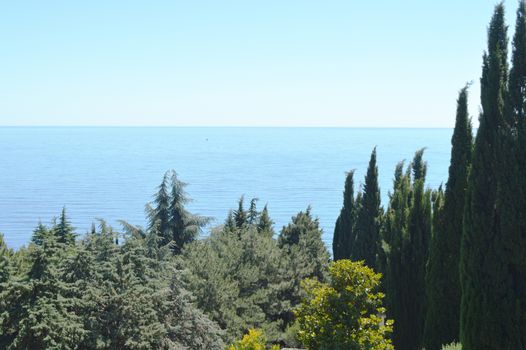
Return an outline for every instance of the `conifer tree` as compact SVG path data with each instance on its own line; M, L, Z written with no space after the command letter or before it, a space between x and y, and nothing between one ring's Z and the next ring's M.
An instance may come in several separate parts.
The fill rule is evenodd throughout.
M159 242L160 246L170 245L174 254L178 254L186 244L194 240L198 235L202 228L209 222L208 218L193 214L186 210L185 206L190 200L184 190L187 184L178 180L176 172L172 170L165 173L163 180L155 197L154 202L154 206L147 206L147 212L149 220L149 230L155 229L161 238Z
M260 214L259 213L257 210L257 206L256 206L258 199L259 198L252 198L250 202L250 206L247 215L247 221L249 225L256 225L257 223L258 218Z
M459 274L460 248L468 173L471 159L472 145L472 131L471 124L468 114L468 95L467 86L460 90L457 102L457 108L456 121L452 139L451 161L449 169L449 174L444 199L440 192L435 200L433 215L433 235L430 247L430 255L426 280L428 303L424 336L424 342L426 350L440 350L443 344L449 344L459 340L460 302L460 278Z
M499 172L506 169L499 169L500 161L499 146L501 139L499 132L504 128L504 106L508 70L507 65L507 30L504 17L504 6L500 3L496 7L488 29L488 51L484 54L481 82L481 102L482 106L472 159L472 164L470 172L461 249L461 263L460 267L462 292L461 303L460 337L464 350L484 349L518 349L525 345L515 346L522 340L514 336L517 325L512 324L517 308L510 314L510 299L508 294L514 289L509 279L510 267L503 259L508 253L503 248L499 224L502 219L497 197L499 185Z
M10 268L10 259L12 254L10 250L8 249L6 245L2 234L0 234L0 289L3 289L2 286L3 283L7 282L9 278L11 273Z
M423 150L419 150L416 154L406 173L402 174L403 163L399 163L395 171L394 191L391 195L383 235L385 243L386 267L385 266L386 279L385 284L389 316L395 320L393 335L393 342L395 348L411 350L420 350L422 346L422 341L425 313L425 266L427 261L431 228L431 192L424 189L427 167L423 159ZM413 179L411 183L411 172ZM411 332L406 331L411 328Z
M69 245L74 244L76 235L74 233L74 229L70 223L69 219L67 217L66 213L66 209L64 206L63 208L57 224L54 225L53 230L54 233L57 237L59 243L67 244Z
M354 196L354 182L353 178L354 174L354 170L352 170L347 173L343 195L343 206L337 219L334 232L332 245L333 253L333 258L335 261L341 259L348 259L351 257L351 253L356 236L355 226L356 224L356 211L357 202Z
M241 196L239 200L238 201L238 209L234 211L234 219L237 228L242 228L246 225L247 225L248 220L247 219L247 214L245 210L244 209L244 196Z
M272 237L274 234L273 226L273 222L270 217L268 212L268 208L266 204L261 213L257 227L258 232L264 234L266 234Z
M170 198L168 186L169 186L169 177L170 173L166 172L161 183L158 188L158 192L155 194L154 203L155 207L148 210L149 226L151 228L156 227L160 237L162 238L160 242L161 245L168 245L172 240L172 234L170 228L170 213L169 215Z
M356 230L356 237L351 256L353 260L364 260L366 265L370 267L374 270L378 270L377 263L377 258L380 246L380 226L382 213L380 205L380 191L378 183L378 168L376 164L376 147L372 152L366 176L361 200L361 204L357 215Z
M524 258L526 249L526 122L526 1L520 1L517 13L511 61L512 65L509 76L508 92L505 109L505 121L500 133L501 140L498 158L500 162L498 167L499 183L497 190L497 204L499 220L500 238L496 243L500 243L500 247L494 249L502 252L499 256L502 268L497 282L509 287L498 291L501 305L496 316L499 320L506 315L506 322L499 333L504 335L500 342L510 348L526 348L526 262Z

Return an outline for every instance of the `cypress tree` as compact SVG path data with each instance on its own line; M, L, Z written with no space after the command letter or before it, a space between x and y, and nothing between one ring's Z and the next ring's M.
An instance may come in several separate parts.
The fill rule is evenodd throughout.
M430 255L426 280L428 303L424 336L426 350L440 350L442 345L451 343L459 340L460 302L460 279L459 272L460 249L468 172L471 160L472 142L472 131L471 124L468 114L468 94L466 85L459 93L457 104L456 122L452 138L451 160L444 198L439 193L435 201L433 223L433 235L430 247Z
M504 125L504 104L506 93L507 71L507 29L504 18L504 6L500 3L495 9L488 31L488 51L484 54L481 82L481 100L482 108L475 143L469 180L463 233L461 245L461 263L460 268L462 293L461 302L460 337L465 350L496 349L518 349L524 346L516 346L519 340L514 336L518 326L510 323L510 303L509 294L514 288L510 283L508 276L512 267L502 261L509 252L503 251L499 224L501 219L498 204L497 195L499 172L506 169L499 169L499 144L501 140L499 133Z
M361 200L361 205L357 214L356 233L356 237L351 256L353 260L364 260L366 265L378 271L377 262L377 257L380 246L380 225L382 212L380 206L380 191L378 183L378 168L376 162L376 147L372 152L367 172L365 179L365 183Z
M425 189L425 178L427 171L427 166L422 157L424 150L421 150L416 153L413 163L413 179L414 177L412 204L411 210L409 216L409 243L405 252L405 264L408 270L408 279L411 283L406 295L406 302L407 314L409 323L404 328L404 335L403 335L405 346L399 348L411 350L421 350L423 343L423 335L425 318L426 304L425 276L429 250L429 243L431 236L432 213L431 206L431 191ZM406 331L411 328L411 332Z
M333 257L335 261L341 259L349 259L351 256L351 251L356 235L355 229L356 213L356 203L354 195L354 182L353 178L354 174L354 170L352 170L347 173L343 195L343 206L336 221L332 245L333 251Z
M385 243L386 275L385 286L389 313L388 318L394 318L393 343L397 349L421 350L425 315L425 266L427 261L431 231L431 191L424 189L427 167L423 159L423 150L419 150L416 154L406 173L402 174L403 163L399 163L395 172L394 190L390 197L390 202L385 221L383 236ZM411 172L414 176L411 183Z

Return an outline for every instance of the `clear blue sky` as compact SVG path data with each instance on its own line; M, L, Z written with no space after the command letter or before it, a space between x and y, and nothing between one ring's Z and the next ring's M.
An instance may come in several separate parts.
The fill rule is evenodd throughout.
M448 127L453 125L456 94L465 82L472 80L470 112L478 117L481 56L485 47L486 29L496 1L477 0L409 1L299 0L243 0L89 1L17 0L0 2L0 125L176 125L383 126ZM517 1L506 1L511 37Z

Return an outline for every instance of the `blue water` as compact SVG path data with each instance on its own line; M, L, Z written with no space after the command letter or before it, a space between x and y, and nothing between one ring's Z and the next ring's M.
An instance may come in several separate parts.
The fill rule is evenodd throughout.
M362 183L372 148L377 145L382 198L384 205L387 199L387 191L391 189L394 169L397 162L404 159L409 161L418 148L427 147L425 158L428 163L428 186L435 188L446 181L450 154L451 129L364 129L342 128L171 128L162 127L1 127L0 135L0 229L10 247L16 248L27 243L38 221L49 223L65 204L72 222L80 234L86 232L96 218L103 218L116 227L120 227L117 220L124 219L133 224L145 225L144 206L151 198L167 169L176 169L180 179L188 183L187 192L194 201L187 206L191 211L215 218L214 225L222 224L230 208L235 208L237 200L243 193L247 199L258 197L260 210L266 202L277 231L290 220L291 216L311 204L314 215L318 217L324 231L323 240L330 245L335 220L342 205L342 193L346 170L356 169L355 182Z

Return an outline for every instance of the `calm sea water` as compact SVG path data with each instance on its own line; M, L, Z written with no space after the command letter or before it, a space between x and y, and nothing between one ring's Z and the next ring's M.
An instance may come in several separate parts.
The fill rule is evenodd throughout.
M277 231L290 220L291 216L311 204L314 215L318 217L324 232L323 239L330 246L335 221L342 204L342 193L346 170L356 169L355 182L362 183L372 148L377 146L383 205L392 186L393 173L396 163L401 160L410 160L417 149L427 147L425 158L428 163L428 186L435 188L446 181L450 155L451 129L365 129L343 128L210 128L122 127L4 127L0 129L0 228L9 246L16 248L27 243L38 220L48 224L54 216L58 216L64 204L78 233L85 233L96 218L103 218L116 227L122 218L133 224L145 225L144 205L150 201L166 170L175 169L182 180L188 183L187 192L194 201L188 205L191 211L215 218L214 225L222 224L230 208L235 208L237 199L244 194L246 199L258 197L260 210L266 202Z

